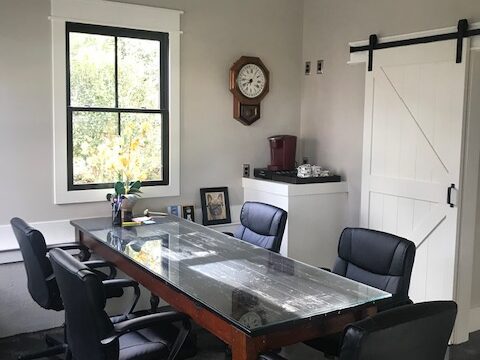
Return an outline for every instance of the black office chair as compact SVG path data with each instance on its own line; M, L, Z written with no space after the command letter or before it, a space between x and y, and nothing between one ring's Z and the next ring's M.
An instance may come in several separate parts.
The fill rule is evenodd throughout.
M385 291L393 294L392 299L379 303L379 312L395 307L411 303L408 294L416 249L415 244L408 240L388 233L362 228L345 228L341 235L338 247L338 256L331 272Z
M452 301L437 301L407 305L385 311L350 325L345 330L338 360L444 360L448 344L453 328L457 311L457 305ZM277 354L269 354L260 356L260 360L286 360Z
M227 233L237 238L278 253L280 249L287 219L287 211L271 205L257 202L245 202L241 210L240 219L241 224L234 233Z
M121 360L175 359L187 338L191 328L189 320L186 315L173 311L142 316L131 312L122 318L116 318L113 322L104 311L106 301L104 286L96 274L68 253L60 249L52 249L50 253L50 258L65 307L69 350L67 357L79 360L90 359ZM181 324L180 330L174 326L174 321ZM194 356L196 351L182 356ZM190 349L196 349L190 345Z
M29 293L35 302L43 308L50 310L59 311L63 310L63 305L51 265L46 254L54 247L46 245L45 240L41 232L29 226L26 222L19 218L12 218L11 225L19 245L22 254L27 275ZM19 356L21 360L35 359L64 353L66 348L66 343L53 338L47 335L45 340L49 348L43 351ZM96 269L109 267L110 271L109 276L99 271L97 272L105 279L109 279L115 277L116 269L110 264L103 261L96 260L84 262L91 268ZM82 258L89 258L90 254L87 249L79 244L58 244L54 246L67 250L80 250ZM118 297L123 294L123 290L119 288L109 290L109 297Z
M338 247L338 256L331 272L391 293L392 297L377 304L379 312L411 303L408 293L416 248L414 243L406 239L390 234L373 230L358 228L345 228L341 235ZM341 333L306 342L306 344L329 355L337 356L341 339Z

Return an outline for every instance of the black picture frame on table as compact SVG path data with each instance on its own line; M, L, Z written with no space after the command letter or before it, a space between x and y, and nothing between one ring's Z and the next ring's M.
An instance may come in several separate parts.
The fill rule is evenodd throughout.
M201 188L200 191L202 214L202 223L207 226L210 225L226 224L231 223L230 204L229 205L228 187L215 187L211 188Z
M190 221L195 222L195 216L194 205L187 205L182 207L182 214L183 218Z

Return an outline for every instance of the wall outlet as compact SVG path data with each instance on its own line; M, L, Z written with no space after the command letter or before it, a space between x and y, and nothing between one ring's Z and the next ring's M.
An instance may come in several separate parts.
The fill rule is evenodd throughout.
M318 60L317 63L317 74L323 74L324 72L324 60Z
M250 177L250 164L243 164L243 177L248 178Z
M306 61L305 64L305 75L310 75L311 73L311 63L310 61Z

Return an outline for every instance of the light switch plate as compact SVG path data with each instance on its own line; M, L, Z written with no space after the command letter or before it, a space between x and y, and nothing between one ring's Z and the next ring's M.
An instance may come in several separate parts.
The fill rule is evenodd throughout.
M317 74L323 74L324 72L324 60L318 60L317 63Z

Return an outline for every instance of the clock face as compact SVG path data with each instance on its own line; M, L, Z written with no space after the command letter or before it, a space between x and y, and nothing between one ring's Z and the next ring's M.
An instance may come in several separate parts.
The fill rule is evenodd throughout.
M240 69L237 79L238 88L243 95L248 98L256 98L262 93L265 88L266 84L266 78L264 73L262 69L258 66L254 64L247 64Z
M239 320L240 323L250 329L258 327L262 325L262 320L260 316L260 315L253 311L250 311L241 316Z

